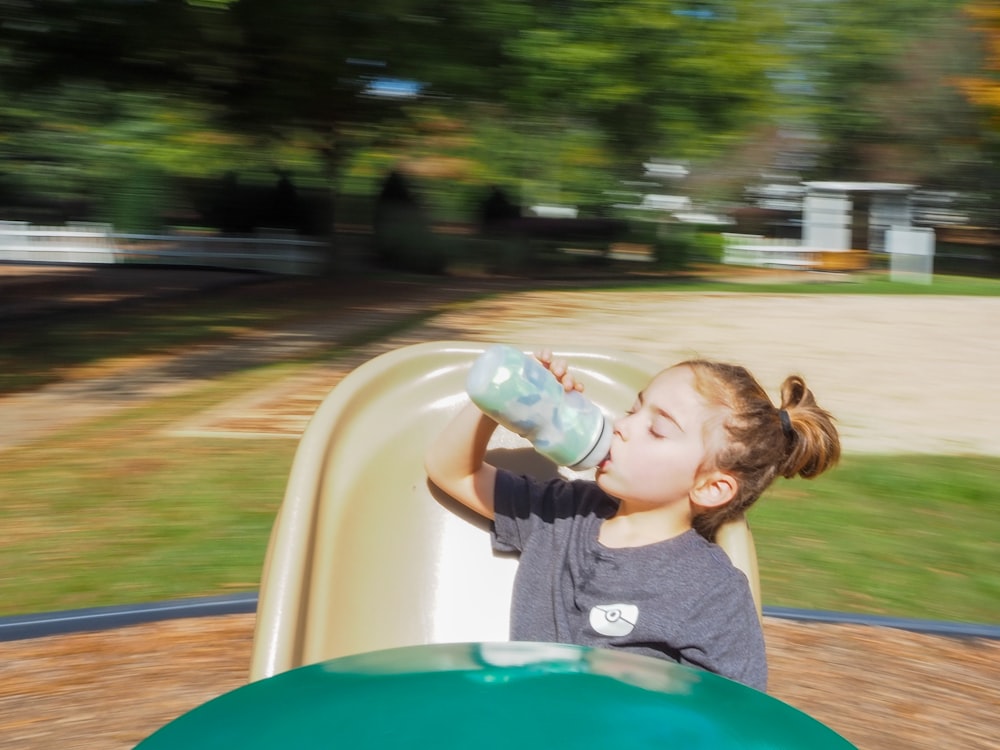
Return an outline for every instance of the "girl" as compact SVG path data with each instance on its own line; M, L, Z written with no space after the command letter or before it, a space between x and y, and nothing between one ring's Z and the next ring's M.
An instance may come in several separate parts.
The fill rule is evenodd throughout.
M493 521L493 548L520 553L512 600L511 635L512 640L558 642L631 651L692 665L765 690L767 674L763 635L747 579L712 540L719 524L746 511L778 475L815 477L838 461L841 446L831 416L819 407L801 377L788 376L781 389L781 408L776 408L756 380L742 367L694 359L663 370L639 394L632 409L615 423L610 455L596 470L594 481L556 479L545 482L512 473L484 462L487 446L497 424L471 403L456 415L428 451L425 464L430 480L458 501ZM544 351L536 355L568 390L583 390L563 361Z

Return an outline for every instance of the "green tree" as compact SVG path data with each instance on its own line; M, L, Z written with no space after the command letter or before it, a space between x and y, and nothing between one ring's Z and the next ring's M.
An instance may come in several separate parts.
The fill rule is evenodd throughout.
M718 153L768 118L777 100L772 80L781 67L779 18L773 9L747 0L720 3L679 0L497 0L484 4L439 0L374 0L363 5L343 0L275 4L269 0L210 1L152 0L136 4L105 0L0 0L14 17L3 40L3 86L10 109L29 96L47 98L52 129L93 127L117 151L169 174L214 163L203 147L216 142L220 156L245 148L237 162L311 148L331 186L359 148L385 154L413 144L467 161L469 179L505 176L555 192L583 181L587 170L632 172L651 154L687 158ZM375 95L371 86L386 77L419 82L423 95L416 101ZM92 85L105 108L81 127L69 93ZM426 122L435 118L462 125L466 140L426 133ZM490 154L472 142L492 134L506 143L503 153ZM16 116L13 131L29 134L32 119ZM485 113L493 113L513 136L501 137ZM119 95L123 102L142 101L145 111L115 103ZM87 172L93 165L81 158L76 168ZM234 149L220 147L228 136Z
M552 3L505 46L517 84L509 98L519 111L557 114L571 119L580 118L595 122L620 156L635 161L662 154L689 157L712 151L771 114L777 98L769 76L784 67L780 49L780 18L769 7L749 2L709 3L592 0L588 2Z
M802 0L789 6L793 33L789 42L800 59L798 89L802 104L800 121L817 133L822 144L813 177L831 179L924 180L942 164L928 153L940 153L935 144L960 140L962 110L949 83L949 76L968 61L955 3L938 0L905 0L893 4L875 3L868 0Z
M467 125L474 146L466 150L480 175L491 174L501 182L516 183L528 199L589 201L623 175L635 177L642 162L652 156L702 160L724 152L780 112L779 96L772 81L786 63L779 44L783 25L774 10L751 3L703 4L638 0L524 3L512 1L483 4L428 3L424 18L434 16L433 28L462 40L449 46L449 60L424 54L410 74L429 81L435 107Z

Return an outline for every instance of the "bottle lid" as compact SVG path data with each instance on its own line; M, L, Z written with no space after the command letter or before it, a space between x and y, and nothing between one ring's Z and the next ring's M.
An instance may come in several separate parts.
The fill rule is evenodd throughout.
M613 432L612 422L605 417L601 421L600 432L594 445L590 451L577 463L569 467L571 470L582 470L596 467L607 458L610 452L611 443Z

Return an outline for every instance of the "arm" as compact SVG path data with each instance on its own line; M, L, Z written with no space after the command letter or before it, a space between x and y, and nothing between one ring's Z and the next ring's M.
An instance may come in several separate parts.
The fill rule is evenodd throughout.
M484 461L489 441L498 424L491 418L483 414L475 404L469 402L451 421L431 445L425 456L425 469L431 481L456 500L488 519L494 519L494 488L497 469ZM543 350L535 355L543 365L550 369L566 390L583 390L582 384L578 383L569 371L565 360L553 357L549 350Z
M496 422L484 414L473 404L469 403L459 412L432 443L425 456L425 468L431 481L452 497L479 514L491 520L494 516L494 488L496 468L484 461L488 443L497 426Z

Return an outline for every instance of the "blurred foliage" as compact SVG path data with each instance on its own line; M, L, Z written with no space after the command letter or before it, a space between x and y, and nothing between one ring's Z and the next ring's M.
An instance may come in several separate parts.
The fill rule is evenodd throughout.
M401 173L393 171L383 186L376 202L373 219L374 248L377 260L388 267L426 273L437 273L443 271L448 259L445 244L447 238L432 231L427 211L413 192L405 176Z
M860 0L839 0L833 3L800 2L789 5L796 17L798 46L807 73L802 100L808 109L810 125L824 143L812 172L819 178L908 182L926 187L969 190L996 176L997 162L983 148L979 137L984 123L954 85L954 77L961 70L979 70L984 62L958 3L935 0L909 0L891 5Z
M504 186L524 204L598 205L624 180L642 179L642 162L653 157L692 166L686 192L729 201L764 173L806 178L897 180L991 196L996 191L997 140L988 105L996 80L994 3L976 2L967 14L950 0L904 0L888 5L859 0L776 2L692 0L493 0L479 4L443 0L315 0L277 5L267 0L0 0L0 209L79 219L103 219L137 228L158 223L211 223L205 192L226 189L228 173L250 188L268 188L284 177L302 191L375 196L390 169L403 169L417 182L435 219L466 220L490 185Z
M976 2L966 7L966 14L972 20L973 28L982 35L985 49L985 63L979 75L972 75L961 78L958 82L959 87L971 102L984 108L990 113L994 129L1000 132L1000 4L993 2Z

